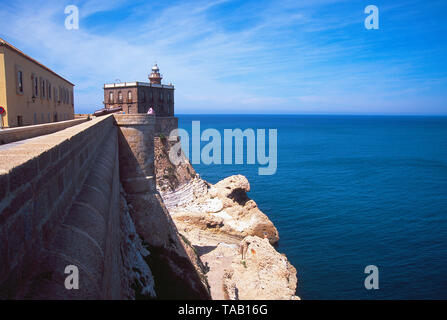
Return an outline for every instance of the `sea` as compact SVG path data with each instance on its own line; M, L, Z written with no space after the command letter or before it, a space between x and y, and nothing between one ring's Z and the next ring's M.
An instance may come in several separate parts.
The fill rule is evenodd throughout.
M279 252L284 253L297 270L298 282L297 294L304 300L321 299L447 299L447 117L423 116L359 116L325 115L179 115L179 127L191 133L193 121L200 121L201 131L211 127L224 135L224 129L267 129L277 129L277 172L273 175L259 175L260 164L194 164L196 171L206 180L213 184L231 175L242 174L248 178L252 189L248 194L279 230L280 240L276 248ZM377 266L377 289L366 289L365 280L370 274L365 272L365 267ZM201 142L202 148L209 142Z

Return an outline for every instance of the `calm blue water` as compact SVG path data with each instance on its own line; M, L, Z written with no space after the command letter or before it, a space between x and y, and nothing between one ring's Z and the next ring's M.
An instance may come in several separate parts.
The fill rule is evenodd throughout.
M248 194L270 218L279 230L281 239L277 249L285 254L298 271L298 295L306 299L447 299L447 117L379 117L357 116L278 116L180 115L179 127L191 131L191 120L200 120L202 129L215 128L223 133L223 129L246 128L278 128L278 170L275 176L258 176L257 165L194 165L201 176L212 183L234 174L243 174L250 180L252 191ZM378 266L380 273L380 289L369 291L364 288L364 267L372 264Z

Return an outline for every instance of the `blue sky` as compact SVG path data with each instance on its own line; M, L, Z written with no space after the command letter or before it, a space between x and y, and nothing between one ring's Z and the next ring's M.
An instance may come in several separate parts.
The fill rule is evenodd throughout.
M266 113L333 114L447 114L447 1L376 1L339 1L335 0L291 1L236 1L228 0L206 1L174 1L112 0L106 1L0 0L0 36L75 83L75 108L78 113L89 112L102 107L103 96L102 85L118 79L122 81L145 81L152 65L156 60L167 83L172 82L176 87L176 113ZM365 7L372 4L379 8L380 30L368 30L364 28ZM64 8L68 5L77 5L80 15L80 30L66 30Z

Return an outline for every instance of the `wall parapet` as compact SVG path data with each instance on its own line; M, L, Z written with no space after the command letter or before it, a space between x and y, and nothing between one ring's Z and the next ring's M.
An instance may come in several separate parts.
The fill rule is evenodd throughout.
M71 120L63 121L58 122L27 126L22 127L8 128L0 130L0 145L14 142L31 138L56 132L88 121L88 117Z

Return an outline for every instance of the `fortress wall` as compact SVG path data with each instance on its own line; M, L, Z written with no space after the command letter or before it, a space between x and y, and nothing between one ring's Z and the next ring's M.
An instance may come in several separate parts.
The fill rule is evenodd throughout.
M67 260L74 260L83 266L91 262L85 269L95 276L95 272L99 274L103 262L98 262L94 256L84 251L85 247L95 248L102 259L109 259L107 246L99 248L90 238L99 237L96 242L104 241L104 235L115 228L116 218L100 217L97 213L84 227L99 228L94 232L80 228L76 229L74 220L69 219L75 215L76 205L81 206L92 202L100 215L108 209L98 209L108 193L119 193L113 175L103 176L99 172L107 169L117 175L117 158L112 155L117 154L116 137L116 129L113 116L108 116L95 119L67 129L0 151L0 297L25 297L29 289L27 285L34 286L30 279L40 271L49 251ZM107 199L108 206L115 207L114 199ZM90 187L90 192L85 192L79 199L78 194ZM81 211L87 216L90 212L86 209ZM97 157L102 154L107 155L107 159ZM102 184L91 181L96 177ZM98 292L94 291L87 296L92 297ZM44 278L51 278L51 274L46 274ZM105 186L111 190L100 190ZM96 171L91 170L96 163ZM34 291L33 296L39 294ZM84 182L90 185L85 187ZM93 236L87 237L91 232ZM73 238L69 239L69 233Z
M178 118L176 117L156 117L155 134L155 136L164 135L165 137L169 137L171 131L178 128Z
M0 145L22 140L53 133L62 130L82 123L88 121L87 117L77 119L43 124L11 128L5 129L0 131Z
M40 290L33 290L32 297L42 299L121 299L121 274L120 199L120 192L117 136L115 127L110 127L106 132L98 153L91 166L89 174L63 222L55 228L55 238L45 249L43 262L40 267L40 274L47 275L43 281L39 275L34 277L38 279L32 286ZM79 267L79 290L66 290L64 283L65 277L64 270L67 265L73 265Z
M118 129L118 136L120 168L120 178L123 184L125 190L129 193L155 192L154 173L154 132L156 119L154 115L140 114L117 114L114 115Z

